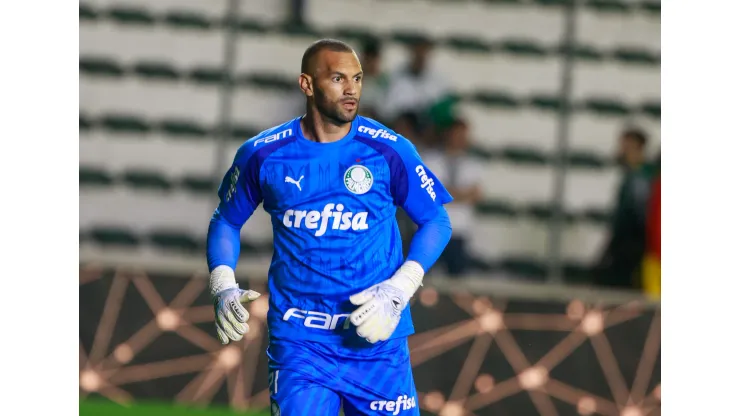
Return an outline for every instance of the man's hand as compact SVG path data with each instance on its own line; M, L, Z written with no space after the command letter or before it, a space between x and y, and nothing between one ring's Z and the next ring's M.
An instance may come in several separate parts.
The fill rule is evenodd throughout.
M250 290L244 290L239 288L236 282L233 269L227 266L218 266L211 273L209 286L215 309L215 322L218 337L223 345L228 344L229 340L238 342L249 329L247 322L249 314L242 304L253 301L259 297L260 293Z
M237 287L227 289L220 292L214 296L215 322L217 330L217 335L223 345L228 344L229 340L234 341L239 341L250 330L247 321L250 315L241 302L247 303L256 299L260 296L260 293L250 290L244 290Z
M421 284L424 273L423 269L417 262L407 261L391 278L350 297L350 301L355 305L359 306L350 316L350 320L357 328L357 334L372 343L389 339L400 321L401 314L408 304L410 299Z

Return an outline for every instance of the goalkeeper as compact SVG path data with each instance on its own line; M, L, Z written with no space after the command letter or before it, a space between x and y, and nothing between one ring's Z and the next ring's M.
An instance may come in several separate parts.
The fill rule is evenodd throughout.
M273 220L274 253L268 275L269 299L269 385L273 415L337 415L341 406L345 415L419 415L419 411L406 338L414 332L408 304L426 273L440 255L451 237L451 225L444 206L453 198L423 162L411 142L379 123L358 115L363 73L355 52L344 42L320 39L304 52L298 84L306 97L306 114L263 132L241 145L219 188L220 202L211 219L207 242L207 260L211 272L210 289L215 305L216 332L222 343L240 340L249 329L247 311L241 303L256 299L260 294L239 288L233 273L239 256L241 228L260 204ZM418 226L407 257L403 258L401 238L395 216L397 207L403 208Z

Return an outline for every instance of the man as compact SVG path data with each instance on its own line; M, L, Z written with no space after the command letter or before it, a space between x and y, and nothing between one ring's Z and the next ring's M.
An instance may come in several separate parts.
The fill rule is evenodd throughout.
M647 136L642 130L632 128L624 131L619 138L619 147L617 159L624 169L624 175L617 196L617 204L612 214L609 239L604 251L597 263L595 271L596 283L606 286L625 288L640 288L639 273L646 246L646 219L647 203L650 192L650 181L649 168L645 163L645 151L647 143Z
M334 40L321 40L311 45L303 55L299 85L306 98L306 114L259 134L241 146L219 189L220 203L210 223L206 252L211 273L210 288L215 304L217 333L223 343L240 340L247 331L248 314L239 301L252 301L260 294L240 289L233 278L239 252L239 230L261 202L272 218L275 250L269 272L269 375L272 412L281 415L337 415L342 404L345 415L385 414L418 415L419 411L410 363L407 337L414 332L408 303L449 240L452 230L444 205L453 199L433 173L426 167L409 141L373 120L358 116L363 74L358 58L347 44ZM402 207L418 225L407 258L403 258L401 240L395 217L396 207Z

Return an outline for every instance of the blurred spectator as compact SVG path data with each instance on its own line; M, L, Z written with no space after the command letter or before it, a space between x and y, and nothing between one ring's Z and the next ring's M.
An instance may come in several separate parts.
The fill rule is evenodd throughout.
M361 61L364 74L363 79L362 104L360 108L361 115L376 119L382 122L387 122L387 120L382 120L379 109L385 105L388 89L389 78L382 70L382 45L380 39L372 38L367 40L362 44Z
M455 200L446 206L453 228L453 235L440 260L446 265L447 273L451 276L459 276L469 271L472 261L467 248L470 235L475 232L474 226L475 204L482 198L481 181L483 174L482 167L477 161L469 156L469 128L466 122L462 120L455 120L443 133L444 147L442 152L430 151L423 155L425 163L437 176L443 183Z
M661 284L661 186L660 163L660 155L656 159L654 176L652 182L650 196L647 213L647 248L643 268L643 289L646 294L656 298L660 298Z
M452 121L453 103L451 96L451 90L446 78L429 68L429 58L433 48L433 43L428 39L420 37L410 43L410 58L408 63L402 68L394 72L390 80L387 99L380 115L388 119L394 119L404 112L416 112L423 124L435 124L445 127Z
M646 247L646 222L647 204L650 193L650 167L645 162L645 155L647 140L646 134L638 129L632 128L624 131L619 138L619 143L617 159L624 171L622 181L619 187L609 229L610 235L602 255L598 260L594 271L596 284L622 288L637 288L641 287L640 271Z

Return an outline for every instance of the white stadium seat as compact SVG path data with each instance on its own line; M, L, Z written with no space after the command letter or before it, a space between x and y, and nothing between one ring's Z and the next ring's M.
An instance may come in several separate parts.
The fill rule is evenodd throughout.
M660 69L642 67L631 65L623 65L612 62L605 63L579 63L574 66L573 79L573 96L576 101L581 100L594 96L603 96L616 98L634 105L647 101L660 101Z
M520 218L512 220L504 218L480 217L476 223L476 232L471 234L470 247L471 253L487 261L498 260L509 257L532 257L538 259L544 259L546 254L548 233L547 224L527 218Z
M123 7L140 8L159 15L160 14L174 11L191 13L204 15L210 18L220 18L225 15L227 8L228 0L123 0L85 0L85 3L98 8Z
M491 199L502 199L522 205L535 204L549 204L552 200L554 179L553 174L553 168L549 166L543 166L521 165L497 162L492 162L485 166L485 174L481 181L484 197Z
M224 58L224 32L219 30L205 31L176 30L165 26L158 26L148 27L119 25L107 22L91 23L80 24L80 56L99 56L112 57L128 65L141 61L170 62L181 69L187 69L198 66L219 67L223 66Z
M160 136L152 135L145 137L115 134L111 134L101 131L95 131L91 133L80 133L80 165L85 166L98 166L103 163L106 170L117 173L132 169L139 169L160 172L171 179L175 179L190 175L202 177L215 175L216 171L215 165L218 143L210 137L202 140L175 140Z
M133 77L127 77L121 80L105 78L82 78L80 82L80 106L81 110L91 115L98 115L110 113L139 114L147 118L157 120L165 118L172 118L192 120L209 125L213 125L217 122L219 107L219 93L217 88L211 85L206 86L185 82L152 82Z
M615 202L615 196L621 176L621 172L617 168L593 170L589 169L570 169L566 174L565 183L564 204L567 212L581 212L588 209L610 210Z
M235 69L237 73L268 72L275 73L285 76L295 78L297 87L297 79L300 72L300 64L303 53L315 38L295 39L297 38L271 33L265 34L243 34L237 39L236 60Z
M532 148L546 152L554 152L556 147L556 136L557 120L554 113L527 109L518 110L492 109L484 106L472 104L462 104L460 108L460 114L470 121L471 129L471 135L477 145L490 150L508 147L521 147Z
M266 129L284 122L305 112L305 99L296 85L295 91L283 93L251 87L240 88L234 91L232 105L233 118L236 122L255 126L261 129Z
M561 239L562 255L565 261L574 262L582 264L593 264L604 247L608 233L606 226L589 223L577 223L575 224L569 224L564 228Z
M582 7L577 13L576 20L576 33L580 42L608 49L619 47L637 47L655 52L660 52L660 20L642 16L638 13L627 14L611 13L600 13Z

